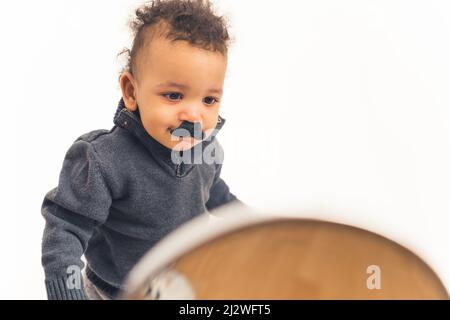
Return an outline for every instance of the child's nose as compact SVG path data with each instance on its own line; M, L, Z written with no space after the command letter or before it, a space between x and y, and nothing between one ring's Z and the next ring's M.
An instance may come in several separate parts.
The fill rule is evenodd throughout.
M194 123L199 122L202 126L202 119L201 108L198 106L194 104L195 105L190 105L185 108L181 113L179 119L182 121L186 121Z

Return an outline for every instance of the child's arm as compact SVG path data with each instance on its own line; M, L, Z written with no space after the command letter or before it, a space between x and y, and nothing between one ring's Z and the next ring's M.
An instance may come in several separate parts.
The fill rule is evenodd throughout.
M206 204L207 209L211 210L225 204L235 201L242 203L235 195L231 193L228 186L225 182L220 176L221 171L222 167L223 157L223 150L220 144L216 138L216 144L217 150L215 151L221 154L221 160L219 164L215 164L216 170L214 181L212 186L210 190L210 195L209 199Z
M81 276L79 272L84 266L81 257L85 251L89 240L95 227L105 222L108 215L111 202L111 196L104 178L100 169L99 161L91 143L78 139L67 152L60 175L58 187L47 193L42 206L42 214L46 221L42 244L42 263L46 277L45 281L48 299L86 299Z
M210 191L210 195L209 199L206 204L207 210L211 210L225 204L235 201L241 202L235 195L231 193L228 186L220 176L221 166L223 165L217 165L220 167L217 170L216 178Z

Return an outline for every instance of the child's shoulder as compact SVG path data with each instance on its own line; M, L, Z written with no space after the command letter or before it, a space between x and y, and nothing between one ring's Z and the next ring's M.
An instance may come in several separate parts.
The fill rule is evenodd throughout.
M85 133L80 136L75 140L74 145L80 144L93 151L99 156L109 158L112 160L120 154L132 152L135 144L129 142L133 142L130 137L124 130L119 130L115 125L111 130L103 129L99 129L95 130Z
M75 142L82 141L90 143L92 145L98 146L105 145L115 145L120 144L123 139L123 143L125 143L128 137L122 133L122 134L118 131L116 126L109 130L105 129L99 129L88 132L83 134L76 139Z
M92 142L101 136L102 136L111 132L111 130L101 129L97 129L99 130L94 130L84 134L83 134L75 140L78 141Z
M114 126L111 130L103 129L99 129L88 132L81 135L75 140L69 149L66 156L72 159L77 159L82 162L95 159L97 163L106 168L114 168L115 164L122 162L121 155L128 152L126 136L119 133Z

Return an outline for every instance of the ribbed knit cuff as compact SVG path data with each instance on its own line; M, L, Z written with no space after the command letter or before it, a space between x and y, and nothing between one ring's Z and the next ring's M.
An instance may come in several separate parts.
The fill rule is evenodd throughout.
M73 288L67 288L67 277L58 277L47 280L46 278L45 283L47 292L48 300L88 300L84 290L83 284L81 282L81 286L79 289Z

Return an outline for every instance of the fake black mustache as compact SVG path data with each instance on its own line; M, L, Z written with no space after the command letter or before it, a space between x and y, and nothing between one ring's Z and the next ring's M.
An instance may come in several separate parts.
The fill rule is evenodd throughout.
M170 132L173 136L180 137L192 137L198 140L203 140L206 136L202 129L201 124L200 122L196 122L194 123L187 121L183 121L181 125L177 128L170 131Z

